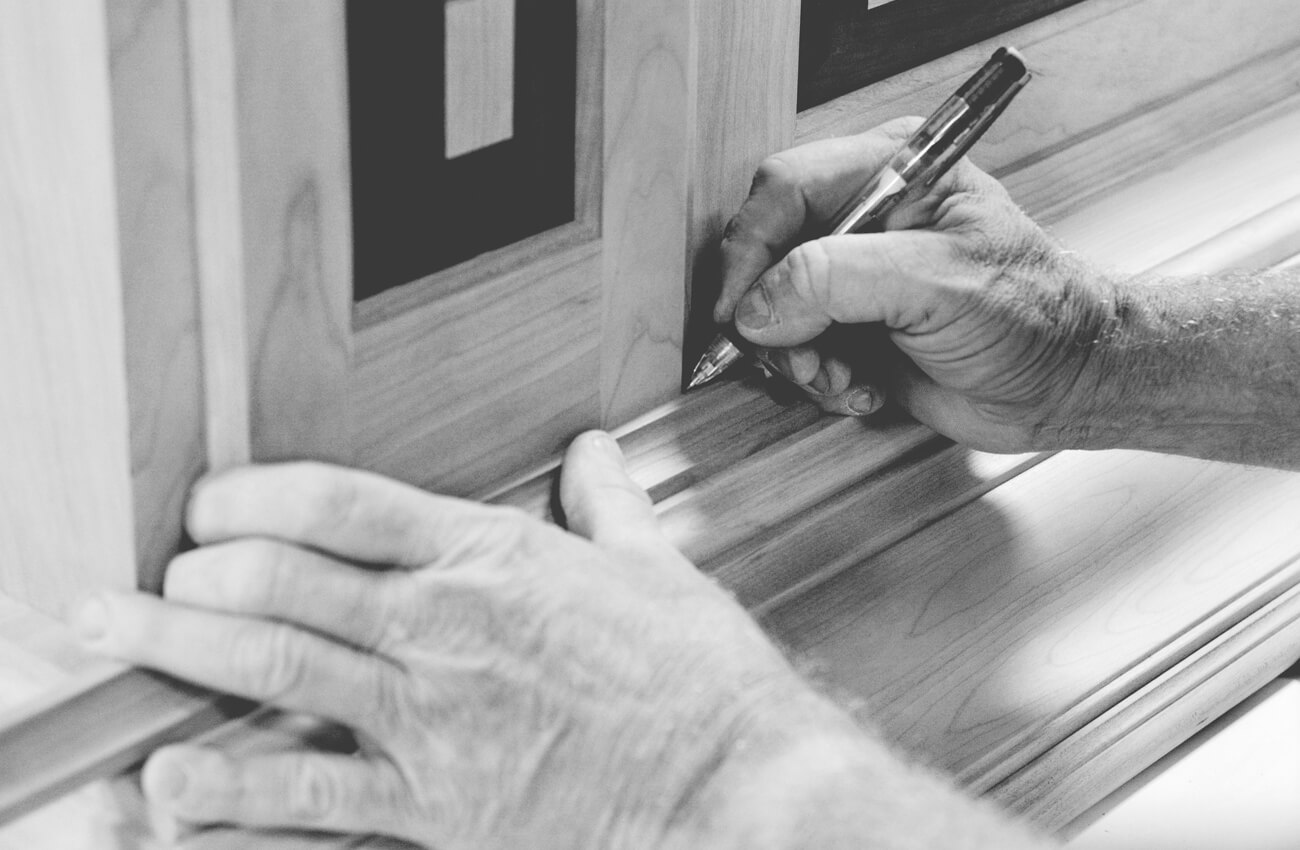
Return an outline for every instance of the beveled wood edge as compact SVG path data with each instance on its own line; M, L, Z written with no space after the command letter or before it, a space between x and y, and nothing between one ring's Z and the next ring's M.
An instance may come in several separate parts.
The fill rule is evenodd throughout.
M983 792L1009 782L1020 782L1012 778L1061 747L1079 748L1078 735L1097 734L1092 726L1149 687L1150 683L1187 662L1215 641L1274 604L1276 600L1300 586L1300 556L1283 561L1271 572L1160 645L1156 646L1138 662L1105 681L1042 728L1026 732L1017 738L1006 741L995 750L967 766L956 778L971 790Z
M1059 743L985 791L991 798L1049 830L1059 830L1103 797L1292 665L1300 656L1300 558L1286 563L1261 586L1252 611L1235 621L1225 614L1203 624L1202 645L1170 667L1154 670L1145 683Z

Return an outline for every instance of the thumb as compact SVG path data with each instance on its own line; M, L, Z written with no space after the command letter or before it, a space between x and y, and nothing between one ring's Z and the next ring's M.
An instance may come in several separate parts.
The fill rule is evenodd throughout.
M613 437L601 431L588 431L576 438L566 452L560 477L560 500L568 528L610 553L639 562L662 559L666 550L680 558L662 533L649 496L627 473L622 453Z
M956 267L951 236L929 231L894 231L882 233L829 236L799 245L759 278L742 297L734 313L738 332L757 345L785 347L810 341L834 323L851 324L881 321L894 330L909 330L931 318L945 292L951 291L952 270Z

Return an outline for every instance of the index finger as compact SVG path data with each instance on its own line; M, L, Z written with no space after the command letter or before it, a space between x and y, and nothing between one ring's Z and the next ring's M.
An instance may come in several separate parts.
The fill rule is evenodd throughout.
M721 245L723 279L721 293L714 309L714 318L721 324L730 320L740 297L758 277L803 240L828 232L831 219L859 193L868 180L886 163L917 126L920 118L900 118L858 135L812 142L768 157L757 170L749 196L727 226Z
M425 566L451 550L465 553L477 527L496 526L503 509L430 493L377 474L320 463L301 462L241 467L203 479L194 488L187 511L187 528L195 541L204 545L246 537L266 537L303 545L350 560L412 568Z

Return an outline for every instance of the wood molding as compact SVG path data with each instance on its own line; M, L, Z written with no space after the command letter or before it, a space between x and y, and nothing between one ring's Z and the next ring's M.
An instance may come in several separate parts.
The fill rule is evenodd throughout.
M1244 598L1236 600L1203 624L1200 646L1128 696L1116 702L1062 742L985 792L1008 808L1031 818L1045 829L1058 830L1214 719L1290 667L1300 656L1300 564L1293 560L1278 569Z

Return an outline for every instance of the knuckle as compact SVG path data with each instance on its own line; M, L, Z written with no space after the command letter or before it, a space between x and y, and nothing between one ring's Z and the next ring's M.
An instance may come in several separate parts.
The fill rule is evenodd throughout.
M795 295L806 304L817 308L830 315L833 307L834 290L830 277L830 257L821 239L802 244L790 252L787 258L787 272L789 284Z
M230 656L234 679L252 696L269 700L299 689L305 679L307 663L302 644L290 626L260 622L240 629L232 639Z
M327 768L318 761L299 756L290 759L285 794L288 815L295 821L301 823L330 823L342 820L356 795L338 773Z
M769 155L762 160L756 170L751 189L751 195L762 189L774 188L781 189L786 189L794 187L793 170L783 157L779 153Z

